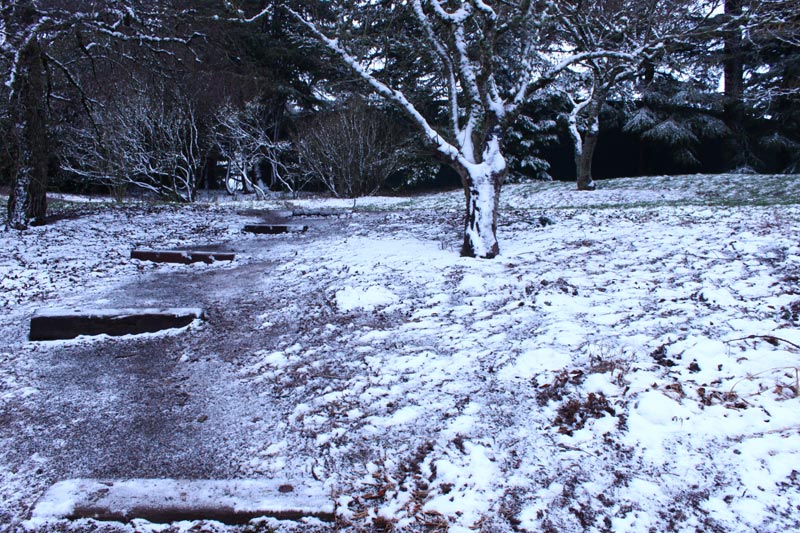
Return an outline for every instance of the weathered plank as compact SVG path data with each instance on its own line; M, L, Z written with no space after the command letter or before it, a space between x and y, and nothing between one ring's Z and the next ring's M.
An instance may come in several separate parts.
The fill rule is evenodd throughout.
M214 252L189 250L185 251L177 250L161 250L135 249L131 251L131 259L135 259L159 262L186 264L201 262L208 264L218 261L232 261L235 257L235 253L223 252Z
M195 308L174 308L164 309L145 308L139 309L68 310L64 309L46 309L37 311L31 319L29 339L33 341L72 339L82 335L97 335L104 334L115 336L155 332L167 329L185 327L193 321L204 317L204 310Z
M233 525L246 523L255 518L268 517L285 520L298 520L309 517L332 522L335 517L335 506L321 483L304 481L246 480L199 480L143 479L115 480L74 479L56 483L38 500L31 517L31 522L35 524L58 519L71 519L90 518L103 521L127 522L134 519L143 519L156 523L169 523L184 520L214 520Z
M308 231L308 225L291 224L287 225L283 224L249 224L244 226L243 231L258 234L271 234L294 233L298 233Z
M297 209L292 211L293 217L337 217L351 215L353 211L349 209L333 208L331 209Z
M290 210L284 209L248 209L239 211L238 214L251 217L258 217L266 221L283 222L292 217L294 213Z

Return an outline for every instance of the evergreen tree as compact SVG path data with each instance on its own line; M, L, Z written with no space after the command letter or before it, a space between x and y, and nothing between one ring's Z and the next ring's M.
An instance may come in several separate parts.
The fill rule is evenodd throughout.
M765 152L760 159L764 169L781 172L800 172L800 10L796 3L769 0L755 5L753 16L757 16L762 20L749 34L748 44L749 52L745 57L747 76L744 81L744 100L756 122L751 126L756 138L754 145Z
M646 87L638 106L628 119L624 127L625 131L638 134L647 145L666 147L675 163L686 171L700 166L699 148L704 141L721 138L729 134L729 130L723 119L723 107L719 97L706 86L690 81L681 81L671 77L658 75L655 80ZM643 167L641 171L646 173L648 169Z

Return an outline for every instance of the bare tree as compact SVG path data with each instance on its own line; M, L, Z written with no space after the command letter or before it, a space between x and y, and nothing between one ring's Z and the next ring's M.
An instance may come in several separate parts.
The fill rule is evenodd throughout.
M553 48L564 49L550 38L555 13L545 5L530 1L436 0L415 0L408 2L331 2L328 6L339 14L332 23L317 19L290 6L283 7L333 54L337 56L381 97L399 108L416 125L421 137L441 159L453 167L461 177L465 194L466 206L462 255L491 258L500 253L496 233L500 190L508 170L504 149L504 130L517 116L527 97L552 83L562 71L575 62L603 56L630 54L598 49L581 53L569 48L554 61ZM404 83L407 78L390 67L398 55L420 58L414 72L416 85L423 83L432 91L424 94ZM389 21L397 26L392 33L370 33L376 22L369 16L375 13L382 22ZM273 6L269 6L252 17L241 19L251 21L272 15ZM440 108L438 101L447 102Z
M574 148L578 190L594 190L596 186L592 174L592 163L600 132L600 113L610 95L631 89L628 83L642 76L652 80L653 71L659 67L678 72L682 68L673 60L672 51L685 47L685 42L707 32L709 18L719 6L719 0L655 0L644 2L637 0L621 0L612 2L585 2L563 1L556 3L560 33L576 50L585 52L602 49L615 51L619 54L588 58L576 64L582 83L574 84L570 98L573 107L567 118L568 129Z
M298 172L312 176L321 183L335 196L353 198L375 194L390 174L401 167L404 156L402 134L385 113L370 106L359 97L334 111L319 113L298 124L293 140L298 156Z
M2 10L3 28L2 50L6 59L13 55L5 81L8 92L11 128L10 134L12 172L14 176L8 204L7 225L14 229L25 229L30 221L35 223L44 221L47 207L46 191L48 155L45 98L46 85L42 49L38 33L41 24L31 6L22 3L15 6L7 6ZM18 19L19 25L30 28L14 41L11 33L14 26L11 19L12 15Z
M13 149L12 187L8 205L7 226L22 230L31 222L43 222L46 212L47 164L52 154L51 146L48 140L48 103L52 88L50 82L55 74L74 90L82 106L88 110L93 106L92 97L85 90L74 70L74 64L59 57L66 41L72 43L88 61L110 54L109 42L125 43L161 54L171 54L170 47L188 40L164 36L164 22L172 11L169 5L138 0L99 0L88 3L77 0L19 0L3 3L0 12L0 72L6 91L6 101L10 111Z
M573 94L567 95L572 107L567 117L567 127L574 149L574 156L578 190L595 190L596 184L592 175L592 163L600 132L600 114L603 106L618 79L627 72L622 68L613 68L609 71L604 70L596 61L590 67L590 83L588 93L582 99L576 101ZM584 123L579 128L579 121Z
M243 108L238 109L228 102L218 109L214 117L213 140L214 145L228 162L229 172L234 171L241 177L243 192L255 192L260 198L265 196L264 185L251 174L263 162L268 163L271 173L269 187L275 187L278 183L293 193L298 184L288 174L281 158L290 148L290 142L277 140L278 133L277 122L270 114L267 106L251 101L244 104Z
M92 116L92 122L80 128L74 128L67 137L62 152L62 167L65 171L111 187L123 187L132 186L147 190L167 199L190 202L196 199L198 173L201 162L198 121L193 104L180 95L175 96L163 89L159 93L151 87L146 91L117 94L115 100L103 103Z

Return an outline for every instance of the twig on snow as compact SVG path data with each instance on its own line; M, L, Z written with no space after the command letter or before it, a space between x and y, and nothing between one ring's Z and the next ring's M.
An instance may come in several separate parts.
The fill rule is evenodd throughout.
M799 350L800 350L800 345L794 343L785 339L771 335L757 335L753 334L744 337L728 340L724 343L731 343L744 340L759 339L764 340L772 345L776 345L780 342L787 344Z

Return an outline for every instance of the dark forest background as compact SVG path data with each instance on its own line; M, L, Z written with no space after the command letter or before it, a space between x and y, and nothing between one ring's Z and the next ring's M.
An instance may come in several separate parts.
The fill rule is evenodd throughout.
M123 195L136 191L169 200L194 201L199 189L227 189L232 193L270 194L320 190L348 198L377 192L402 193L459 185L459 176L435 160L404 115L373 96L342 63L326 53L277 3L201 1L143 2L93 2L89 12L84 1L19 1L0 8L3 83L0 89L0 185L13 191L23 177L43 189ZM800 173L800 10L795 0L759 2L725 0L712 18L690 22L696 31L665 43L659 55L644 55L611 86L598 104L599 134L589 170L595 179L685 173ZM511 169L507 181L542 179L575 180L578 169L568 124L570 114L598 83L589 73L603 74L598 64L577 64L529 102L505 136ZM398 46L392 77L414 80L421 97L434 92L419 71L421 52ZM305 0L288 3L323 24L335 25L345 12L340 3ZM403 14L394 2L380 2L381 14L364 34L389 35ZM591 3L619 19L638 3L621 1ZM549 38L558 43L569 41L571 28L554 26ZM581 1L559 3L568 15L587 9ZM654 2L679 17L678 0ZM590 122L576 113L576 131L585 135ZM249 23L244 19L266 7L270 12ZM38 207L31 205L28 214L36 220ZM428 106L446 105L431 98Z

